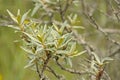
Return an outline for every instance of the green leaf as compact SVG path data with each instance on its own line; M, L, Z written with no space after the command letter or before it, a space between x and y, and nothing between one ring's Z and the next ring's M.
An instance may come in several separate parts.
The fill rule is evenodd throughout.
M8 10L7 11L8 13L13 20L14 22L18 23L18 22L15 16Z
M57 45L58 48L63 42L64 38L59 38L57 41L58 44Z
M58 48L61 48L67 45L72 39L71 37L70 39L69 39L63 44Z
M18 9L17 16L17 20L20 25L21 18L20 9Z
M37 35L38 40L42 43L43 43L43 39L41 35Z
M20 9L18 9L17 16L22 15L20 13Z

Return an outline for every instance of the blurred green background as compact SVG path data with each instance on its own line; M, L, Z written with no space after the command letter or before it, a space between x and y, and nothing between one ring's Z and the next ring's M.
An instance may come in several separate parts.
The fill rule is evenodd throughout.
M28 69L24 69L24 67L27 61L25 53L20 47L21 46L21 42L14 42L14 41L19 39L20 37L18 33L14 33L16 32L12 29L4 26L0 26L0 80L37 80L38 77L36 73L35 72ZM17 10L20 9L22 13L23 13L29 10L29 9L33 9L34 5L32 2L32 0L0 0L0 16L3 15L8 15L6 11L8 8L12 13L16 14ZM107 44L110 44L102 37L100 37L101 35L98 36L96 31L91 28L90 29L90 24L86 23L84 19L83 20L84 16L82 14L80 21L81 19L81 23L83 26L87 26L87 30L83 31L87 33L88 33L87 39L85 40L90 41L90 43L96 46L98 46L100 47L98 51L101 51L98 53L105 52L106 52L108 47L107 48ZM100 12L96 10L94 13L94 16L97 21L103 26L106 28L120 29L120 23L116 22L116 24L108 17L102 14L100 14ZM117 59L112 62L114 63L109 64L107 67L107 71L113 80L119 80L120 78L120 61L120 57L119 55L115 57ZM88 0L87 4L95 1L99 3L99 9L103 11L101 12L107 12L106 9L108 5L104 0ZM118 35L113 34L112 37L119 41L120 41L120 37L118 33ZM72 78L67 73L64 74L68 75L68 78ZM115 37L116 35L117 37L117 38ZM74 62L76 62L75 59ZM83 32L82 30L81 33ZM0 19L1 21L1 17ZM102 55L104 55L103 53ZM55 66L54 67L55 69Z
M20 47L21 43L19 42L13 42L18 39L19 39L20 36L12 29L4 26L0 26L0 80L36 80L35 76L37 75L33 72L32 72L28 69L24 69L24 67L26 63L25 58L26 58L23 51L22 51ZM16 14L17 10L20 9L21 9L21 12L25 12L29 9L33 8L33 6L34 6L30 0L0 0L0 15L8 15L6 11L8 9L15 14Z

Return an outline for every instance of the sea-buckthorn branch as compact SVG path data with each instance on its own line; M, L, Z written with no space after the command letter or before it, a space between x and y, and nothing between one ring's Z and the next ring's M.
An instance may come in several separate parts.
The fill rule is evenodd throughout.
M117 50L113 52L109 55L107 56L112 57L114 56L120 52L120 48L117 49Z
M39 66L38 68L38 63L36 61L36 70L38 74L39 78L41 78L42 77L40 73Z
M48 63L51 57L51 53L50 55L46 50L46 57L47 57L43 64L43 66L40 73L40 79L43 80L44 80L43 74L44 76L44 71L46 70L47 66Z
M120 43L111 38L107 32L105 32L103 28L99 25L98 24L95 19L94 19L92 15L90 15L87 13L86 13L85 9L86 11L86 7L84 3L84 0L82 0L81 4L82 3L83 14L87 17L87 18L89 21L93 26L95 28L102 33L103 33L107 40L111 41L112 43L117 45L120 46ZM112 54L116 54L117 50L116 52L111 54L112 56Z
M107 80L111 80L111 79L107 72L106 71L102 72L104 73L105 77Z
M89 74L88 72L84 72L80 71L82 72L75 70L63 67L59 62L60 61L56 60L56 64L63 70L70 73L75 74L82 75Z
M112 12L113 10L113 13L116 17L118 21L119 22L120 22L120 18L119 13L120 15L120 9L119 11L120 7L120 2L116 0L114 0L114 3L115 1L118 6L118 10L115 10L115 9L112 4L112 1L111 0L107 0L109 4L109 7L110 5Z
M63 76L57 74L54 70L55 69L53 69L49 66L47 66L47 67L52 74L58 79L61 80L65 80L63 77Z

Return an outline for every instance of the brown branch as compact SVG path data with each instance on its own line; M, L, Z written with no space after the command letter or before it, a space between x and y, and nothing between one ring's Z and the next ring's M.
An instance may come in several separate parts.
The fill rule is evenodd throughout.
M111 79L107 72L105 71L104 70L104 75L105 75L107 80L111 80Z
M102 68L100 67L98 72L96 76L96 80L101 80L102 76L104 72L104 68Z
M64 18L63 14L64 16L62 9L61 1L59 0L59 5L58 3L59 7L59 11L62 22L64 22Z
M44 80L43 77L44 79L43 74L46 69L48 63L51 57L51 53L50 55L46 50L47 54L47 58L44 62L43 67L40 74L41 77L39 77L43 80Z
M83 36L78 35L77 31L73 30L72 29L73 35L76 39L77 41L77 42L83 46L86 51L87 49L88 54L91 55L91 52L94 52L94 48L85 41L82 37Z
M57 79L62 80L63 80L63 77L57 74L51 67L47 66L47 67L50 71ZM64 78L64 80L65 80L65 79Z
M71 69L63 67L58 61L57 59L56 61L57 65L63 70L70 73L75 74L84 75L85 74L89 74L86 72L82 72Z
M81 2L83 13L87 18L89 21L93 26L95 28L99 31L103 33L107 39L108 40L117 45L120 46L120 43L116 41L115 40L110 38L108 33L105 32L99 24L98 26L98 24L95 19L94 19L92 15L89 15L89 14L85 12L86 8L84 1L85 0L80 0L83 2Z
M118 21L119 23L120 21L120 16L119 18L120 11L116 11L113 6L111 1L109 0L108 2L113 12L113 13L116 17ZM113 1L115 2L119 5L118 6L120 10L120 3L116 0Z
M120 48L118 49L109 55L109 57L113 57L114 56L120 52Z
M59 1L59 7L60 7L59 11L62 22L64 22L65 21L64 16L69 7L73 0L70 2L68 1L70 0L66 0L66 3L64 8L62 10L62 5L60 1L60 0Z
M42 77L39 70L37 61L36 64L36 70L38 74L39 78L41 78Z

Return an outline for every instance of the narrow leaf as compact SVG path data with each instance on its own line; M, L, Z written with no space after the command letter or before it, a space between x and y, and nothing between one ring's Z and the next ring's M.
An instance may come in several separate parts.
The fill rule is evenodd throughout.
M70 50L70 53L73 53L75 51L76 47L76 43L73 43Z
M24 12L24 16L23 14L21 21L21 23L22 25L25 20L28 14L31 10L28 10L25 14Z
M101 64L101 62L98 56L98 55L93 52L92 53L98 63Z
M8 13L13 20L14 22L18 23L18 22L15 16L8 10L7 11Z
M31 16L35 16L33 15L37 12L41 5L37 3L36 3L31 15Z
M35 38L31 35L25 32L22 32L26 35L32 40L39 43L41 42Z

